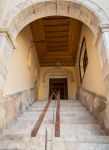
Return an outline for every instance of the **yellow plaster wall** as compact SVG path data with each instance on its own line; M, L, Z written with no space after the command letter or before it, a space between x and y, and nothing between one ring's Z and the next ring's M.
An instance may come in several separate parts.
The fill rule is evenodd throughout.
M11 94L16 92L21 91L34 87L35 78L35 73L36 69L37 69L39 73L39 63L36 51L34 47L31 48L32 44L31 45L32 37L31 32L29 26L26 26L20 33L16 39L17 47L18 48L14 50L8 67L9 69L5 86L4 91L4 95Z
M82 85L84 88L94 92L101 95L106 96L106 92L105 85L104 85L102 73L100 67L100 63L98 54L98 50L97 49L94 45L93 39L93 35L89 28L87 26L83 25L81 35L79 48L77 60L77 71L78 79L78 83L80 86L79 65L78 67L79 57L80 49L82 41L85 35L87 49L88 57L88 64L85 74L82 84Z
M47 81L43 82L45 72L48 70L51 70L56 67L40 67L40 79L39 84L38 95L38 99L41 100L46 100L48 98L49 94L49 89L48 86L49 88L49 83L45 82ZM74 82L70 82L68 89L68 99L75 99L76 97L77 86L76 71L76 67L72 67L66 66L65 67L61 67L61 68L70 70L73 74L74 80Z

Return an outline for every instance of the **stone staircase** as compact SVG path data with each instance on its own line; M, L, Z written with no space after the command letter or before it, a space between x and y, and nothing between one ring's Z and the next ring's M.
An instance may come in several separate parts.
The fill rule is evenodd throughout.
M45 131L47 128L48 134L48 149L46 150L109 150L109 137L105 135L104 131L102 130L100 126L97 122L88 112L82 105L79 101L63 100L65 101L61 101L60 108L60 137L54 137L54 128L56 109L56 101L52 101L45 116L40 128L36 137L31 137L31 131L33 128L41 112L46 104L47 101L38 101L35 103L27 110L22 114L19 117L9 128L4 130L3 134L0 134L0 150L45 150Z

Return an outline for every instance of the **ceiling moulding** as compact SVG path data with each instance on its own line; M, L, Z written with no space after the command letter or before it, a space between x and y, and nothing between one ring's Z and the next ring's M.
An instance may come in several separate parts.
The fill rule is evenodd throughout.
M11 33L10 32L7 28L0 28L0 35L2 35L6 37L13 49L16 49L16 44L12 37Z

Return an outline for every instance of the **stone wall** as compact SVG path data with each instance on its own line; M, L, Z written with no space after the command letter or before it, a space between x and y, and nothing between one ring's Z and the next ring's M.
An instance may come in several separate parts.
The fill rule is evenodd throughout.
M30 106L31 106L31 105L35 100L35 98L34 89L30 89L28 90L27 90L20 92L10 95L4 97L0 99L0 132L4 131L2 130L8 127L19 115L21 113Z
M96 94L81 87L79 88L78 89L77 95L77 99L79 99L82 103L89 111L91 114L92 115L98 120L101 125L103 129L105 129L107 134L109 135L109 118L108 114L109 110L108 104L105 97L101 96Z

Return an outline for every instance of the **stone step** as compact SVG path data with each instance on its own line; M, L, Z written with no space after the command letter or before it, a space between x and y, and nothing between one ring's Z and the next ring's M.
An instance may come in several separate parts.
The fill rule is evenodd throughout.
M85 120L81 119L81 120L78 119L76 120L77 119L73 120L68 119L70 120L66 119L68 120L61 119L61 124L98 124L96 120L87 120L83 119Z
M53 142L53 150L109 150L109 144L99 143L101 144L97 143L83 143L77 142L79 143L66 142L65 140L62 142Z
M69 117L78 116L84 116L87 117L85 116L90 117L92 116L88 113L84 112L79 112L81 113L77 112L77 113L70 111L72 112L60 112L60 115L65 116L71 116Z
M87 114L74 114L76 115L69 113L71 114L67 114L63 115L65 114L60 114L60 118L65 118L63 119L69 118L74 119L78 118L82 119L86 118L89 119L87 118L92 119L92 118L95 119L93 117Z
M37 108L38 109L34 108L36 109L32 108L30 109L26 112L24 113L30 112L30 113L34 112L38 112L37 113L42 111L44 107L41 109L40 107L39 109Z
M66 135L61 137L57 140L57 138L53 138L54 141L59 141L61 142L65 140L66 142L81 143L100 143L109 144L109 136L99 135L100 136L96 135L76 135L78 136L74 135L72 135L68 136L70 135L66 136Z
M73 120L78 119L84 119L88 120L89 119L93 119L93 120L95 119L91 116L83 115L78 116L80 115L71 115L73 116L68 115L64 115L60 114L60 118L65 119L71 119L71 120L75 119Z
M10 135L13 134L30 134L35 124L33 125L32 125L28 127L28 126L24 128L23 127L21 128L13 128L5 129L3 133L6 134ZM43 124L42 122L42 124L38 132L38 133L42 134L46 134L45 133L46 128L48 131L49 132L53 131L51 130L54 129L54 125L52 124Z
M0 150L44 150L44 145L45 147L43 140L44 142L44 139L42 140L35 142L37 141L33 142L35 141L25 141L27 142L23 141L12 141L14 142L10 141L4 142L0 142Z
M61 128L60 133L62 137L65 136L69 136L69 137L73 135L77 136L82 135L105 135L104 131L102 130L88 129L73 129L66 132L66 130L65 132L63 128L62 130Z
M72 109L76 110L75 109L79 110L83 109L81 110L87 110L82 106L72 106L74 105L66 106L61 106L60 104L60 107L62 110L67 109L65 110L69 109L74 110Z
M33 139L34 140L33 136L32 138L31 135L31 130L24 130L18 129L20 130L16 130L15 132L10 131L12 130L7 130L5 133L1 134L0 135L0 141L13 141L11 140L15 141L13 140L20 141L28 141ZM46 128L47 127L43 126L39 129L37 136L35 138L45 137L45 132ZM51 129L53 129L52 125L50 128L50 125L47 129L48 137L51 137L52 131L55 132Z
M31 132L33 128L33 126L25 128L14 128L16 129L12 128L10 129L6 129L2 132L5 134L14 134L12 133L19 134L27 134L31 133Z
M37 112L26 111L28 112L23 113L22 116L25 115L40 115L41 111L39 112L35 111Z
M100 124L73 124L73 125L71 124L67 124L67 127L65 124L61 124L60 128L61 136L64 136L62 135L66 136L79 135L77 136L82 135L105 135L105 133L101 128L99 125Z
M85 129L83 128L88 129L93 129L91 128L96 129L101 129L101 128L99 124L68 124L66 127L66 124L60 124L60 128L65 130L66 131L73 129Z
M69 135L62 135L60 136L62 137L58 138L53 137L53 141L58 142L63 142L63 141L76 143L80 142L81 143L102 143L109 144L109 138L108 136L100 135L79 135L69 134L71 135L67 134ZM14 134L16 133L10 134L12 133L8 134L0 135L0 142L15 141L33 141L37 138L43 138L44 136L44 130L42 130L38 133L37 137L33 138L30 133L18 133ZM48 131L48 137L51 141L51 133L52 132Z
M73 103L60 103L60 106L63 107L82 107L84 106L80 103L75 103L71 102Z
M63 104L76 103L82 103L78 100L61 100L60 103Z
M79 113L83 113L81 112L85 113L89 113L88 112L85 108L75 109L75 106L73 109L67 108L69 109L65 108L60 108L60 112L64 112L68 113L71 112L69 113L74 112L77 113L75 112Z
M39 109L36 105L36 107L32 107L27 110L29 111L33 111L37 112L38 111L43 111L41 110L45 107L44 106L40 108ZM49 109L53 109L54 107L50 107ZM55 108L56 108L57 107L55 107Z
M35 114L37 115L33 114L35 115L23 115L17 119L17 121L22 120L26 121L26 120L30 119L30 121L33 120L37 120L39 118L40 114L39 115ZM53 113L46 113L45 116L45 118L53 118Z
M68 142L64 140L65 141L53 141L53 146L52 144L53 150L109 150L109 144L101 143L87 143L83 142L85 143L81 142L74 143L72 142ZM43 143L44 138L43 140L41 139L42 140L35 142L37 141L25 141L27 142L19 141L13 141L15 142L10 141L4 142L0 142L0 150L44 150L44 141ZM50 145L50 143L49 141L48 150L50 150L51 149L49 145Z
M20 116L17 120L17 122L21 122L20 121L22 122L33 121L38 119L40 117L38 116L25 116L27 117L23 116L21 118Z

